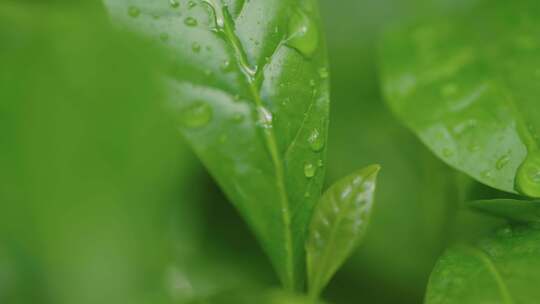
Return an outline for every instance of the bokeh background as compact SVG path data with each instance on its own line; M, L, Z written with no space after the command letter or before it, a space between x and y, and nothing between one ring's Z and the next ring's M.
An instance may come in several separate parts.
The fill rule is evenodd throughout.
M253 303L269 293L269 303L298 303L291 299L286 300L275 290L279 284L268 261L248 228L199 162L182 141L171 119L156 102L163 96L155 68L162 64L160 51L131 34L112 31L99 6L88 1L83 10L67 2L5 1L0 7L0 303L19 304L30 303ZM429 275L437 258L449 244L479 237L500 223L471 213L463 207L464 200L491 195L490 191L449 168L431 154L387 109L381 96L377 72L377 41L387 28L405 26L418 20L459 13L474 5L475 0L320 0L329 49L332 93L327 173L327 185L358 168L374 163L382 165L373 220L365 242L337 275L325 293L325 299L332 303L421 303Z

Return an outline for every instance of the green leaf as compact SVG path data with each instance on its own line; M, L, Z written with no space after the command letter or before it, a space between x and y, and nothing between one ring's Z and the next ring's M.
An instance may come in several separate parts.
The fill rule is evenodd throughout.
M510 199L495 199L491 200L479 200L470 202L469 205L475 209L495 216L509 219L518 222L540 222L540 201L530 201Z
M331 186L324 194L315 209L309 230L309 234L306 244L309 294L316 299L322 290L328 283L332 277L359 244L364 237L369 221L373 204L376 178L380 168L377 164L361 170L342 179Z
M459 246L446 252L437 264L430 278L426 299L426 304L472 304L483 303L518 304L535 303L540 297L540 271L540 229L529 227L505 227L492 236L482 241L476 246Z
M182 132L218 183L252 228L269 256L284 285L289 289L300 288L303 276L305 233L312 209L320 194L324 176L325 146L327 130L329 99L325 48L319 27L320 22L316 0L188 1L104 0L113 18L142 30L157 41L161 41L168 51L171 61L168 77L171 105L178 114Z
M33 303L78 303L82 304L109 303L169 303L163 278L170 256L168 204L177 182L176 165L179 158L173 121L156 101L165 97L160 81L152 71L162 62L158 52L128 33L114 31L98 12L75 5L60 9L38 4L2 3L0 7L0 112L0 168L0 303L28 304Z
M421 139L436 154L453 167L463 171L486 185L509 192L519 192L530 197L540 197L540 108L536 97L540 95L540 88L535 84L539 74L536 67L540 60L540 45L535 38L540 30L537 16L540 12L536 2L531 0L515 1L486 1L464 17L425 23L407 30L389 33L382 44L380 55L383 85L388 104L392 109Z

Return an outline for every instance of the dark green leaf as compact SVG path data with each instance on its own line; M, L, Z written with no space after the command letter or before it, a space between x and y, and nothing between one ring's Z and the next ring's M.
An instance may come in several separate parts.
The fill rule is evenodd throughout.
M426 297L426 304L475 304L482 303L505 304L521 304L536 303L540 297L540 271L540 230L536 228L522 227L515 228L505 227L491 237L484 240L476 246L461 246L450 250L440 259L431 276Z
M532 0L514 1L487 1L462 18L430 22L407 30L390 33L383 42L381 52L384 91L391 108L437 155L449 164L488 185L509 192L519 192L532 197L540 197L540 110L537 99L540 89L537 85L540 44L535 39L540 29L537 17L540 13L537 2Z
M373 165L348 176L333 184L324 194L315 209L309 230L309 234L306 244L309 294L316 299L319 294L339 268L352 253L362 240L368 226L374 197L376 178L380 169L379 165Z
M325 146L329 104L325 49L320 30L316 0L198 1L104 0L110 11L117 20L140 29L167 47L171 60L168 81L171 91L171 103L178 115L183 133L216 180L253 229L272 261L283 284L289 288L299 288L303 277L305 232L312 208L319 196L324 175Z
M469 202L470 206L477 210L499 217L507 218L513 221L522 222L540 222L540 201L529 201L509 199L494 199L492 200L481 200Z

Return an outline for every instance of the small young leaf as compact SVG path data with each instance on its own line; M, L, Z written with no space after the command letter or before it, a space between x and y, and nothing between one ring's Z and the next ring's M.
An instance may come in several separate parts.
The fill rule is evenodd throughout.
M470 206L477 210L499 217L503 217L516 222L540 222L540 201L529 201L509 199L496 199L492 200L481 200L469 202Z
M532 227L505 227L492 236L482 241L476 246L461 246L448 250L438 262L430 278L425 304L471 304L486 303L509 304L521 304L536 303L540 297L540 270L540 229Z
M326 52L320 26L317 1L313 0L202 0L198 1L176 0L173 5L166 1L130 0L103 0L115 20L135 27L166 47L171 59L168 81L172 106L178 114L182 132L223 190L252 228L270 258L283 284L289 289L300 289L304 276L304 247L306 231L313 207L320 195L323 181L329 101Z
M365 234L370 218L374 196L377 175L380 169L379 165L372 165L342 179L330 187L324 194L315 209L309 230L309 234L306 244L309 293L315 299L338 269L345 261L359 244Z
M540 197L540 109L537 98L540 94L540 87L536 83L539 76L540 46L536 38L540 27L537 17L540 13L536 0L503 1L486 1L464 17L427 23L408 30L389 34L384 41L381 48L383 86L388 103L393 111L444 161L487 185L508 192L518 192L531 197Z

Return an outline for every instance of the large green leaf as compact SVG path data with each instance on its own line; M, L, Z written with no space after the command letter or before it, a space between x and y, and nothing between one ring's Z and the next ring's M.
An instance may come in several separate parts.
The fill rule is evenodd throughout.
M284 285L290 288L299 287L303 277L304 243L306 227L314 204L320 196L323 173L329 104L325 48L319 28L319 19L315 0L189 1L104 0L111 14L119 21L137 28L165 44L171 59L168 81L171 91L171 103L178 114L183 133L223 189L253 229L272 261Z
M353 252L360 243L366 232L370 218L373 204L376 178L380 169L379 165L373 165L352 174L333 184L324 194L315 209L309 231L309 236L306 243L309 292L312 298L316 299L338 269Z
M540 45L535 38L540 30L540 25L537 21L540 11L535 0L514 1L487 1L462 18L429 22L406 30L389 33L382 44L381 55L384 90L388 103L392 109L440 158L483 183L501 190L520 193L534 197L540 197L540 109L537 98L540 94L540 88L536 84L539 73L536 67L540 59Z
M461 246L450 250L440 259L431 276L426 297L426 304L437 304L441 303L450 304L456 303L463 304L491 303L496 304L517 304L536 303L540 297L540 291L538 287L540 283L540 230L536 228L520 227L515 228L505 227L491 237L484 240L476 246Z

